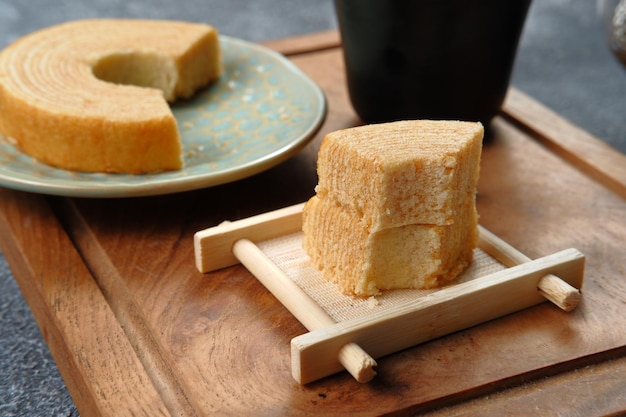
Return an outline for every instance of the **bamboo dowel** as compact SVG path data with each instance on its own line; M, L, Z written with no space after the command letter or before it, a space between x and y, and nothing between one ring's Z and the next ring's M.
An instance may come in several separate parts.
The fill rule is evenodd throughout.
M580 290L573 287L555 275L550 274L541 278L538 284L539 291L542 295L565 311L569 312L575 309L578 305L582 297Z
M242 239L235 242L233 246L233 254L309 331L315 330L332 325L336 323L324 310L299 287L252 242L246 239ZM359 382L364 383L369 381L377 374L373 369L376 365L376 361L356 343L348 343L340 349L338 359L348 372Z
M578 305L581 299L581 291L553 274L548 274L540 279L538 283L538 290L543 296L563 310L569 312L575 309ZM529 257L505 243L498 237L483 227L479 226L480 235L479 246L488 253L496 256L498 260L507 267L515 266L532 260Z

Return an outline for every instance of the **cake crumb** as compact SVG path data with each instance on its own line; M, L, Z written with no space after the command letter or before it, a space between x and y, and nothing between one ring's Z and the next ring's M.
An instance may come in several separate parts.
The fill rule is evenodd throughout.
M375 296L372 296L367 299L367 304L370 309L373 309L379 305L379 301L378 300Z

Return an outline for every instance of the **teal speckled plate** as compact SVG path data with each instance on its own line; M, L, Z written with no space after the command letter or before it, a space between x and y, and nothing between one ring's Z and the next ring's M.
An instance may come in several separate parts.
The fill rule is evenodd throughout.
M283 56L260 45L222 36L220 41L225 72L220 80L191 100L173 105L172 110L179 123L184 150L185 168L179 171L142 175L84 173L58 169L39 162L22 153L6 140L0 140L0 185L10 188L48 194L82 197L124 197L158 195L215 186L247 177L268 169L294 155L308 143L319 129L326 115L326 101L321 89L307 76Z

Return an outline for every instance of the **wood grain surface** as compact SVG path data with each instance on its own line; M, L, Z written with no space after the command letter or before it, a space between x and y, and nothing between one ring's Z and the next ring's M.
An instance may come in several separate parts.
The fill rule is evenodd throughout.
M340 50L333 41L334 33L272 44L292 54L290 58L322 87L328 99L329 116L314 140L299 154L276 167L248 179L208 189L156 197L99 200L40 196L0 188L0 245L50 347L81 415L257 415L261 416L414 414L444 407L437 414L465 415L461 403L487 414L505 405L509 415L527 415L533 404L554 407L554 396L577 396L581 401L559 401L559 414L576 415L584 407L605 413L626 408L626 379L611 376L624 375L626 350L626 248L624 155L599 145L583 131L546 112L530 98L513 90L503 116L494 120L485 143L477 201L481 224L533 259L573 246L585 254L587 261L582 303L570 314L548 303L379 359L379 374L368 384L360 384L345 372L304 386L291 377L289 341L307 330L240 264L203 275L194 264L193 237L195 231L305 201L314 193L316 155L323 134L359 123L347 99ZM595 153L591 157L581 144L590 144ZM544 129L559 123L558 132Z

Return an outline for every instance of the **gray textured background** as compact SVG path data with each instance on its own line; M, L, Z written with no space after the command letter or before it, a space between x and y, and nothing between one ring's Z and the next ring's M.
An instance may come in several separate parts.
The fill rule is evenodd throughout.
M534 0L522 37L512 84L599 138L626 153L626 72L610 54L606 47L602 26L593 0ZM223 34L251 41L261 41L336 28L332 0L183 0L175 1L108 0L86 1L72 0L0 0L0 48L32 30L69 20L91 17L126 17L172 19L207 22L216 26ZM77 416L77 412L37 327L4 259L0 253L0 370L0 416Z

